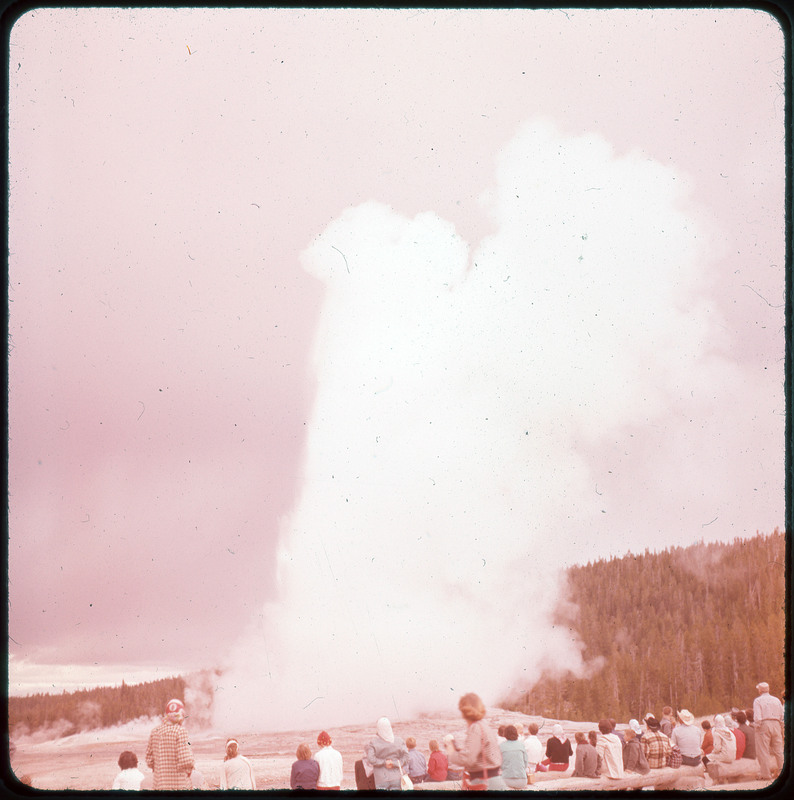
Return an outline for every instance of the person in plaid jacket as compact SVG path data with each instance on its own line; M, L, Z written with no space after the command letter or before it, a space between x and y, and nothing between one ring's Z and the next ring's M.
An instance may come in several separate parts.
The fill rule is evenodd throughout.
M671 753L671 743L669 737L660 731L660 723L652 715L646 718L647 731L643 735L641 742L650 769L666 767Z
M184 705L180 700L174 699L167 702L165 720L151 731L146 752L145 760L154 775L153 790L171 790L192 789L192 784L190 776L194 766L194 760L187 733L182 724L185 718Z

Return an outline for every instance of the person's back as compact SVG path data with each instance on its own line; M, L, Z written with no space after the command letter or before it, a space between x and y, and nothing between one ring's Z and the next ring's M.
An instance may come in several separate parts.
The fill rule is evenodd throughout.
M713 739L713 747L709 759L710 762L724 763L730 763L736 759L736 740L730 730L728 730L720 714L715 719L715 723L712 729Z
M407 772L413 783L419 783L425 780L427 776L427 763L424 754L416 748L416 740L412 737L406 738L406 745L408 749L408 763Z
M537 734L540 731L538 725L531 722L528 729L529 733L524 742L527 751L530 774L536 771L538 765L543 761L544 755L544 748L542 743Z
M137 757L133 751L124 751L119 755L118 764L120 771L116 776L112 785L112 790L129 790L136 791L140 790L141 784L145 778L144 774L138 769L138 762Z
M575 764L572 777L581 777L592 778L597 777L598 771L598 755L595 747L590 744L586 736L580 732L575 733L576 742L575 755Z
M192 788L190 776L194 766L194 760L187 733L181 724L184 719L184 706L180 700L172 700L167 704L165 721L151 731L146 753L146 762L154 774L153 789L166 791Z
M241 755L238 755L223 762L221 789L256 789L255 784L252 765L248 759Z
M660 729L660 724L654 717L650 717L646 721L648 728L642 740L642 746L650 769L659 769L667 766L669 758L671 754L671 745L669 737L663 734Z
M674 728L671 738L671 744L679 748L683 765L695 766L701 763L702 755L701 748L704 732L699 726L695 725L694 716L687 709L682 709L679 713L681 724Z
M427 767L428 777L430 781L443 781L447 779L448 767L448 760L446 755L440 751L437 740L431 740L429 746L431 751Z
M112 786L112 790L125 790L140 791L141 784L145 777L143 773L136 767L132 767L127 769L122 770L117 774Z
M640 740L636 737L635 731L627 731L623 748L623 765L625 771L646 774L651 771Z
M527 784L527 777L528 756L523 741L518 740L518 734L514 725L507 725L505 731L505 739L500 744L502 760L502 776L510 789L521 789Z
M332 746L332 739L326 731L321 731L317 738L317 743L320 749L313 755L320 767L320 772L317 782L317 788L325 790L341 788L343 777L343 759L341 753Z
M744 745L743 758L752 759L756 759L755 738L755 733L753 729L749 724L745 712L739 711L736 716L738 727L736 728L744 734Z
M614 734L609 720L604 719L599 722L599 735L596 749L600 762L602 775L609 778L619 779L624 777L622 750L622 744L618 736Z

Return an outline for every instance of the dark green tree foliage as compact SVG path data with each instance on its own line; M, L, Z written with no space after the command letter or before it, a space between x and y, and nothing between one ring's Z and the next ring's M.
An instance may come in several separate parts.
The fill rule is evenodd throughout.
M166 703L173 698L184 699L186 682L182 677L172 677L156 681L133 685L122 682L121 686L96 688L58 694L41 693L22 697L8 697L9 731L13 737L41 731L51 732L53 736L65 736L82 731L123 724L141 717L156 717L163 714Z
M587 674L578 678L569 672L545 673L531 689L504 699L503 706L535 715L584 720L642 718L649 710L660 716L663 705L689 709L696 715L714 714L732 707L751 708L757 682L766 680L779 697L784 687L786 536L776 528L774 533L726 543L711 543L604 560L568 568L568 594L577 612L559 615L555 623L569 627L582 642L584 659L590 667Z

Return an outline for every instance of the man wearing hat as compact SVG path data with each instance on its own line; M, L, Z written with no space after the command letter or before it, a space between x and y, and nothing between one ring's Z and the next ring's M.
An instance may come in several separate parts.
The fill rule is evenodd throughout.
M694 715L686 709L678 711L678 717L681 723L675 727L670 738L672 745L677 745L681 753L682 765L695 766L700 765L702 757L701 748L703 736L703 729L695 723Z
M182 724L185 718L184 705L179 699L172 699L167 703L165 716L163 722L151 731L145 757L146 763L153 772L153 790L179 790L192 788L191 773L194 767L194 760L187 733Z
M770 780L773 776L777 777L783 765L783 706L781 700L771 695L769 684L765 682L761 682L755 687L759 693L753 703L753 713L755 729L755 736L756 754L760 769L760 780Z
M671 753L671 745L669 737L662 733L660 729L660 723L654 716L650 715L645 718L647 729L641 740L643 749L650 768L653 769L666 767Z

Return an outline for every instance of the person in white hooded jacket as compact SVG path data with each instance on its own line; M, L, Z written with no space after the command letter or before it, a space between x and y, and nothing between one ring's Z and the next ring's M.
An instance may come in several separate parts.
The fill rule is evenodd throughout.
M376 727L377 736L368 743L365 753L365 759L373 767L376 789L400 789L401 771L407 772L408 762L408 749L404 740L395 736L388 718L383 717L378 720Z
M717 715L714 719L714 723L712 728L713 742L713 748L711 752L708 756L708 763L730 763L736 760L736 740L731 730L729 730L722 715Z

